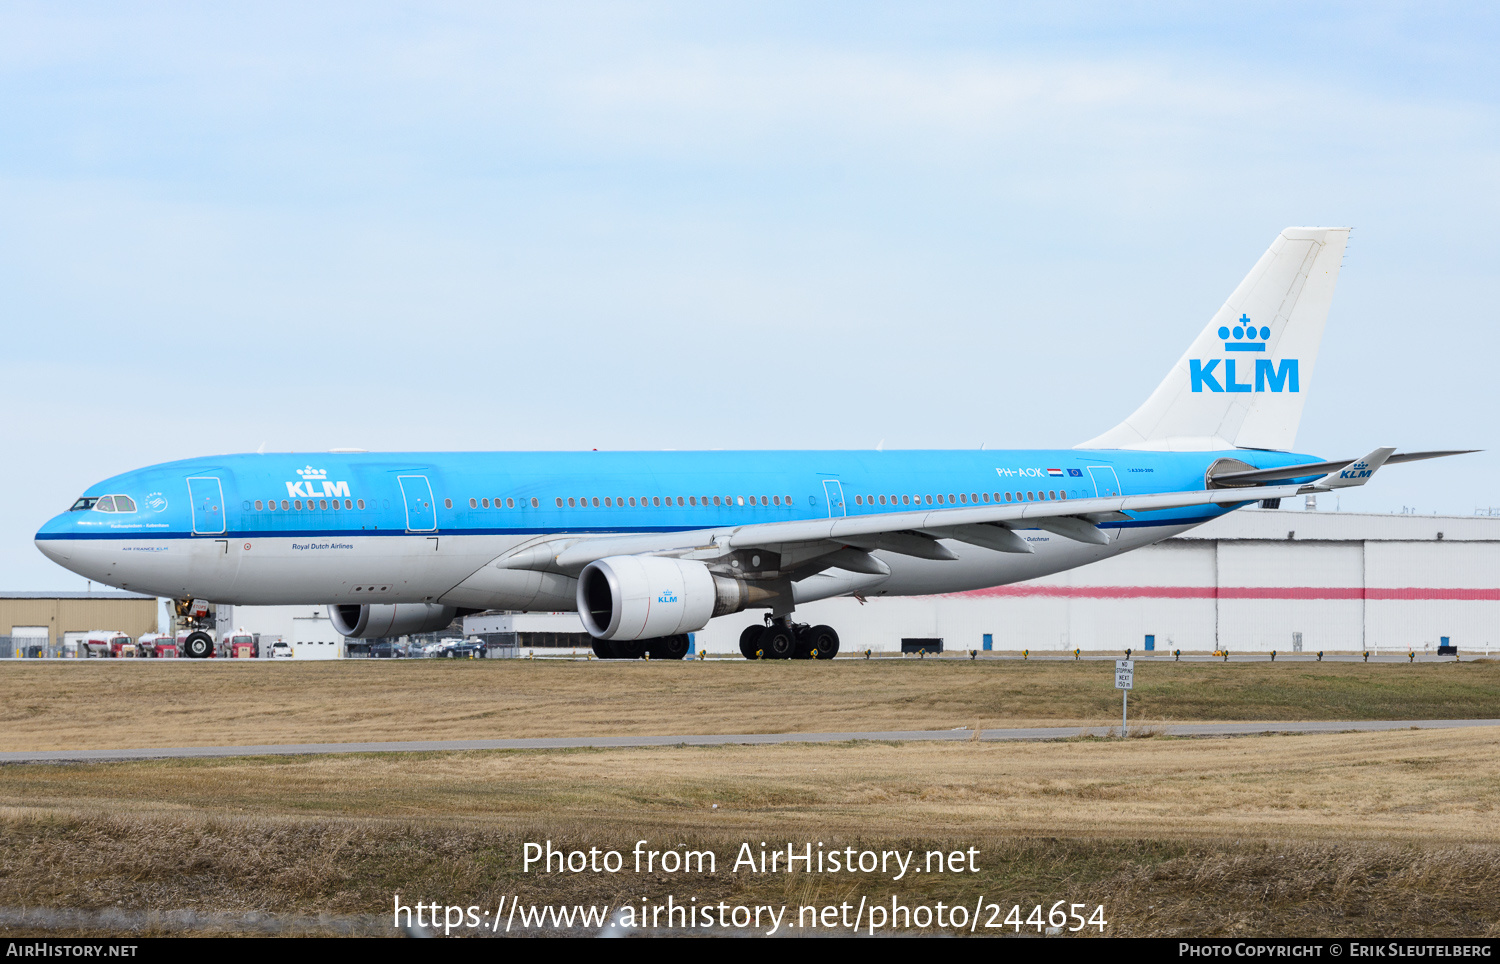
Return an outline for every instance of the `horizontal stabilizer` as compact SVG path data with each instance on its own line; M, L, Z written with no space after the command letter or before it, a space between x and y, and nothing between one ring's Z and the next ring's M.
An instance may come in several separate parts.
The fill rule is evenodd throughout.
M1329 473L1311 485L1316 488L1331 489L1364 485L1373 475L1390 457L1394 452L1394 447L1383 447L1375 450L1365 457L1351 463L1345 467Z
M1210 480L1212 487L1219 487L1281 481L1298 478L1309 478L1337 471L1353 464L1354 458L1313 463L1307 463L1269 468L1213 473ZM1385 460L1385 464L1389 465L1463 454L1471 454L1481 450L1444 450L1394 454Z

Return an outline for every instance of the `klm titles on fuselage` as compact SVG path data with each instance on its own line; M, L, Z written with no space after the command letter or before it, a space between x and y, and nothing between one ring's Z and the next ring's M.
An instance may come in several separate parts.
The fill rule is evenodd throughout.
M1300 393L1298 359L1255 359L1253 382L1249 372L1237 368L1237 358L1224 359L1190 359L1191 390L1195 393L1206 391L1218 393L1284 392ZM1247 315L1243 315L1234 328L1221 327L1218 333L1225 343L1225 352L1265 352L1270 334L1270 327L1254 327Z
M298 475L302 477L302 481L286 483L289 498L303 498L332 497L345 498L350 497L350 490L347 481L330 482L326 478L326 470L316 469L309 465L305 468L296 470Z

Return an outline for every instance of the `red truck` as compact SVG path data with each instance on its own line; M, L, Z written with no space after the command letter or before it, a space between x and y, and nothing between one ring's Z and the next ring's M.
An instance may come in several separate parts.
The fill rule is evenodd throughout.
M179 656L179 650L175 638L167 634L152 633L144 635L137 640L137 648L141 657L154 658L175 658Z

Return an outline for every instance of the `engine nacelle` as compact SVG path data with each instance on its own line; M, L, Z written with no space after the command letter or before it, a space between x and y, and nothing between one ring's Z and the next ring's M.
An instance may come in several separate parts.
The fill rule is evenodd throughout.
M650 556L611 556L588 564L578 577L577 606L586 629L596 638L630 640L663 637L700 630L712 617L743 610L750 596L744 580L716 575L700 562Z
M335 604L328 607L330 620L337 631L346 637L361 638L379 638L433 632L446 628L459 613L458 608L433 604L383 604L371 605Z

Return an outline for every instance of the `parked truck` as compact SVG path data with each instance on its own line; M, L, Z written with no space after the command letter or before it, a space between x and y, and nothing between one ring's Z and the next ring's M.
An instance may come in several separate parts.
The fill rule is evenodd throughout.
M79 655L88 658L132 658L137 656L137 650L134 639L118 631L96 630L88 632L79 642Z
M142 635L137 641L137 648L140 656L148 658L175 658L179 656L179 649L176 639L168 634L151 633Z

